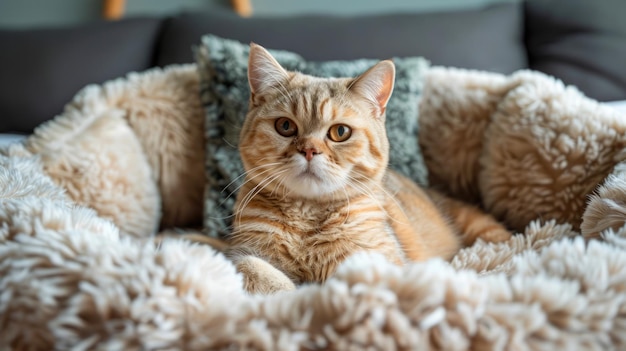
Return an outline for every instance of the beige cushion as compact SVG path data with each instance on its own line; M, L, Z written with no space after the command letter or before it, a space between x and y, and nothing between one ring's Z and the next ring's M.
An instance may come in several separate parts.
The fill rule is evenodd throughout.
M40 156L44 170L57 184L64 188L71 199L77 203L94 209L100 217L111 220L123 233L136 237L143 237L151 235L157 230L160 216L160 201L158 189L152 175L152 171L139 142L123 116L123 111L111 109L100 114L84 115L78 110L71 110L38 128L27 141L27 149Z
M36 153L44 153L46 166L56 180L63 183L76 201L96 209L101 216L114 218L122 231L129 231L134 235L144 236L158 228L200 226L202 219L204 180L204 116L199 97L199 80L195 64L187 64L153 69L139 73L131 73L124 77L98 85L87 86L77 94L62 115L38 128L28 142L30 150ZM116 164L106 164L114 159L97 158L107 172L101 173L83 168L97 157L93 154L88 161L85 154L101 152L95 150L103 150L113 154L128 153L128 159L115 159ZM108 168L121 166L123 161L128 163L124 177L129 178L122 181L121 174L113 176ZM80 184L63 167L74 169L83 177ZM95 121L106 116L120 121ZM128 212L128 206L133 206L137 209L132 214ZM116 132L105 132L115 124ZM118 183L110 183L110 177L114 177ZM109 205L97 200L109 199ZM132 189L123 187L124 183L132 185ZM138 164L131 162L136 155ZM156 185L156 192L148 188ZM128 203L124 203L131 198L137 199ZM68 149L77 155L70 156ZM149 169L142 169L146 163ZM114 188L101 188L110 185Z

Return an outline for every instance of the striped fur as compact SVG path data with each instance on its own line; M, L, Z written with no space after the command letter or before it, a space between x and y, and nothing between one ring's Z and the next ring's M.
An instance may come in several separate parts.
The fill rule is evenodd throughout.
M250 55L249 78L251 90L250 109L241 132L240 153L246 172L244 185L239 189L232 235L229 239L232 248L264 259L284 273L296 283L325 281L333 273L340 262L358 251L376 251L398 264L411 260L423 260L433 257L451 258L464 241L469 242L480 236L480 227L489 228L491 240L508 239L509 233L488 216L437 195L435 200L454 210L447 213L437 208L431 197L408 179L388 169L389 144L385 130L385 108L392 91L395 72L391 61L383 61L358 78L318 78L284 70L264 48L253 44ZM334 129L350 137L344 141L333 141L329 130ZM448 213L464 218L460 223L448 220ZM462 237L456 233L472 227L471 234Z

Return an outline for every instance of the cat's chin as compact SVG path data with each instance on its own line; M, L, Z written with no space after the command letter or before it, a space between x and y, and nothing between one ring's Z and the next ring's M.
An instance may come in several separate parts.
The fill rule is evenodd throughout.
M315 159L310 163L299 157L295 157L292 161L291 166L292 168L290 174L284 181L284 185L289 189L289 193L301 197L311 199L319 199L331 195L341 189L345 184L345 179L339 176L331 174L328 170L323 159Z
M339 187L335 184L329 183L313 172L306 171L298 175L289 178L285 180L285 184L292 194L311 199L315 199L327 196L337 191Z
M298 196L311 199L318 199L336 192L341 186L341 182L333 181L329 175L322 172L315 167L298 170L291 176L286 178L284 183L291 193Z

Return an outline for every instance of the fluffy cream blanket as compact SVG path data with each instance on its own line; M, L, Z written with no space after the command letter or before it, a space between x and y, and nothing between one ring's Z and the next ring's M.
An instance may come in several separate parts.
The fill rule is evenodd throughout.
M71 349L152 350L256 349L260 350L345 349L527 350L626 349L626 169L623 162L626 118L554 80L538 73L520 72L511 77L435 67L428 76L422 101L420 137L432 184L458 197L481 204L521 234L499 245L480 242L459 252L451 262L435 260L398 268L376 256L358 255L349 259L329 282L271 296L247 296L232 264L210 248L169 239L156 246L149 237L160 227L185 226L200 220L202 184L202 112L198 98L198 79L193 65L145 72L83 90L59 117L38 129L25 143L0 151L0 349L29 350Z

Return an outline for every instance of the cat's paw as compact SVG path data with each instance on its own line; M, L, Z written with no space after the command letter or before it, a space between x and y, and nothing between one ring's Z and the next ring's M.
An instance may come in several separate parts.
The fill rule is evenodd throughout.
M245 256L238 260L236 267L238 272L242 274L244 278L244 287L249 293L256 294L270 294L282 291L286 291L295 290L295 285L286 275L267 262L257 257L251 256Z
M472 227L466 230L461 237L463 246L468 247L474 245L474 244L478 238L486 242L491 242L495 243L508 241L512 237L512 233L506 229L503 225L493 220L491 220L486 223L480 222L475 223Z
M507 230L504 226L498 224L481 233L479 236L482 240L489 242L503 242L509 240L512 236L511 232Z

